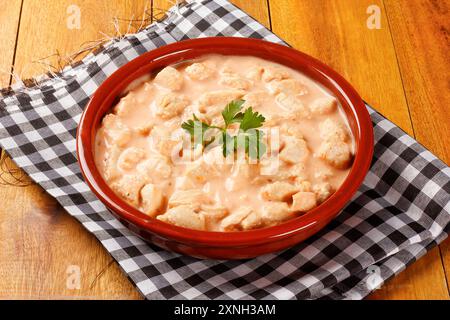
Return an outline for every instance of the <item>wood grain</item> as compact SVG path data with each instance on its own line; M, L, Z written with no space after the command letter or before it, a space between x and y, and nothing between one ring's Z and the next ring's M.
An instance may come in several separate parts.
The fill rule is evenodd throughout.
M411 113L412 122L416 139L448 164L450 164L450 149L448 145L448 138L450 134L450 34L450 2L446 1L425 0L413 1L397 1L385 0L385 5L394 42L409 108ZM448 239L441 245L444 267L446 272L448 288L450 285L450 240Z
M450 150L447 139L442 139L450 133L450 3L446 1L427 0L409 1L386 0L385 5L394 42L404 86L407 100L410 111L416 139L448 163L450 163Z
M366 10L369 5L375 4L382 7L382 2L370 0L329 1L325 0L309 1L282 0L269 2L272 22L272 30L294 47L323 61L343 75L357 90L366 101L374 106L382 113L409 133L413 133L402 87L400 75L396 61L396 57L385 15L381 16L381 30L371 30L367 28L366 21L368 17Z
M24 188L0 186L0 198L4 199L0 211L0 242L2 246L0 253L0 271L2 275L0 283L0 297L29 298L78 298L135 299L141 297L128 279L122 274L117 265L96 239L83 228L75 219L70 216L49 196L37 185ZM143 13L147 1L123 1L114 3L106 0L76 1L34 1L24 0L15 61L15 69L25 78L42 72L41 68L29 62L50 55L58 51L63 55L70 53L77 49L83 42L101 37L100 30L113 35L114 29L112 22L114 17L132 17ZM66 28L67 6L77 4L81 10L81 29L70 29ZM69 275L67 271L71 264L80 267L81 289L69 289L66 284ZM122 33L126 30L122 24Z
M442 258L442 260L445 271L447 286L448 289L449 287L449 293L450 291L450 239L446 239L440 246Z
M12 66L16 40L16 36L18 29L22 0L0 0L0 20L2 24L2 29L0 33L0 46L1 50L0 61L0 86L3 87L8 86L10 81L11 66Z
M231 0L230 2L234 4L246 12L250 15L255 19L270 29L270 21L269 17L268 4L267 0L254 0L250 1L246 0ZM160 17L162 12L164 12L173 6L173 1L163 0L153 0L153 11L156 17Z
M271 28L269 14L269 10L268 1L264 0L254 0L250 1L246 0L231 0L231 2L247 13L259 22L265 26L270 29Z
M296 48L305 52L323 61L338 71L352 83L364 99L387 117L409 133L413 134L412 124L410 118L395 50L382 1L369 0L365 1L354 0L350 1L305 1L283 0L270 2L270 7L272 30ZM444 272L439 251L435 249L434 253L426 255L398 277L389 282L387 289L382 288L372 298L422 298L435 297L445 299L449 297L446 285L442 280L444 276ZM366 12L368 5L377 5L382 9L381 22L381 29L368 29L366 23L368 16ZM432 265L435 272L418 272Z
M446 283L445 275L443 269L441 261L439 248L437 247L430 251L422 258L410 266L404 271L394 278L388 281L378 290L368 297L369 299L388 300L421 300L428 299L445 300L449 299L449 295Z
M112 259L94 237L90 234L39 187L35 185L26 188L2 187L0 191L3 200L0 212L0 240L2 247L0 254L0 298L32 298L43 299L74 298L100 299L98 298L116 299L140 298L134 288L122 274L116 265L111 264ZM80 271L80 288L72 289L66 285L70 275L70 266L77 266Z
M145 9L150 11L152 3L148 0L111 1L105 0L96 1L92 0L46 0L40 1L24 0L16 54L16 69L21 76L25 78L42 73L48 67L38 62L41 58L52 56L44 61L58 67L58 55L65 56L77 51L81 46L116 35L118 31L122 34L133 31L133 27L128 28L129 24L128 19L138 19L142 17ZM68 22L73 15L68 6L77 6L80 10L80 29L69 29ZM118 28L114 26L115 18L118 18Z
M420 0L415 2L383 0L309 1L287 0L234 0L233 2L297 48L316 57L330 65L347 78L367 101L410 134L416 133L417 138L446 161L450 159L445 137L449 136L448 108L449 102L448 7L444 1ZM38 186L32 185L28 187L0 186L0 197L3 201L0 210L0 298L56 298L139 299L139 295L98 241ZM119 17L120 32L125 33L129 24L127 19L140 18L153 1L153 15L173 6L174 1L162 0L109 1L105 0L46 0L42 1L24 0L21 13L21 0L0 0L2 28L0 35L0 70L9 72L11 63L15 60L15 69L23 78L42 73L44 67L32 61L57 53L64 56L76 50L84 43L114 34L113 17ZM371 299L449 299L442 258L450 278L450 248L448 240L442 247L442 257L438 248L434 249L372 295ZM381 30L370 30L366 27L367 7L374 4L382 9ZM77 5L81 11L81 29L67 29L68 5ZM68 266L79 266L81 273L81 289L67 288ZM59 63L56 55L46 60L55 66ZM1 74L0 82L9 82L9 74ZM130 31L140 24L134 23Z

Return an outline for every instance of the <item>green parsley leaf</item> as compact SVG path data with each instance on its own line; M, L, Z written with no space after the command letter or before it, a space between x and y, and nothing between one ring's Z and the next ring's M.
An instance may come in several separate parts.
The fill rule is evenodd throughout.
M193 121L192 119L182 123L181 127L185 130L189 132L194 143L194 146L200 144L204 145L205 141L204 142L205 138L206 131L211 128L210 127L209 125L201 121L197 118L195 114L193 116ZM209 143L211 142L210 140Z
M233 100L227 104L225 108L222 112L222 116L225 122L225 126L229 126L228 125L236 122L240 122L242 118L242 113L239 111L243 108L242 107L245 102L245 100Z
M242 119L240 123L240 130L246 131L250 129L260 128L265 120L264 116L263 116L257 112L253 112L252 108L250 107L245 110Z
M226 132L222 132L221 138L222 139L218 142L223 145L223 156L226 157L230 154L236 150L236 139L235 135L234 137L230 135L225 131Z
M251 107L247 108L244 112L241 112L245 100L234 100L227 104L225 108L222 112L222 116L225 122L225 127L212 126L199 120L194 113L193 118L183 123L180 126L190 134L195 146L199 144L205 147L215 141L220 145L222 145L224 158L225 157L241 148L245 150L246 154L253 159L260 159L262 155L266 152L266 146L262 141L263 131L255 129L262 126L265 119L262 115L257 112L253 112ZM232 137L227 131L228 126L233 123L240 123L238 134ZM220 130L216 133L211 129Z
M245 132L241 130L236 137L237 139L237 148L241 148L245 150L246 154L251 158L256 159L260 159L262 155L266 152L266 147L262 140L263 135L263 131L256 129L250 129Z
M266 146L262 141L263 133L261 130L253 129L249 129L251 130L247 131L248 137L248 144L246 145L246 149L245 149L250 158L256 159L260 159L262 155L266 152Z

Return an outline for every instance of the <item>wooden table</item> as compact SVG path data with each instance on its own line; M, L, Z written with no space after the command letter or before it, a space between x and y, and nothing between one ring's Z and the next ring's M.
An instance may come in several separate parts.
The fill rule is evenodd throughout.
M450 150L447 145L450 131L449 113L450 109L450 64L449 55L450 5L449 1L425 0L320 0L234 0L235 3L295 47L325 62L346 77L356 88L365 100L449 164ZM141 297L98 241L37 185L13 186L3 180L16 181L8 174L3 172L0 188L0 298L56 298L137 299ZM110 1L103 0L0 0L0 53L0 83L5 87L16 79L9 75L14 65L14 73L24 78L42 73L44 64L32 62L57 53L63 56L75 51L84 43L114 34L113 20L116 16L121 33L126 33L128 22L123 19L140 19L145 11L156 16L172 5L169 1L157 0ZM372 299L449 299L450 273L450 241L445 241L371 296ZM81 278L79 290L67 285L72 271L70 266L79 266ZM378 7L380 11L380 28L370 29L367 22L376 11ZM1 168L16 169L14 177L22 174L4 154ZM77 21L77 8L80 8L80 29L72 28ZM62 63L55 55L46 60L55 65ZM134 22L129 31L134 30L140 23Z

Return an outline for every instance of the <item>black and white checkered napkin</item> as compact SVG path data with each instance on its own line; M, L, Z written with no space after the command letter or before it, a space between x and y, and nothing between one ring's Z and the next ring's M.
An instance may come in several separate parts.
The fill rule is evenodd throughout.
M171 9L168 18L137 33L113 41L75 65L65 68L58 77L41 79L38 85L27 87L19 84L10 92L4 94L0 101L0 144L20 167L98 238L141 292L149 299L180 298L195 299L312 299L318 298L346 299L361 299L388 279L397 274L447 237L450 227L450 169L432 154L381 115L369 108L373 122L376 142L373 164L361 188L339 216L317 235L301 244L277 254L270 254L246 261L224 261L200 260L165 251L142 241L115 219L89 189L82 178L75 154L75 133L80 116L90 97L102 82L118 68L139 55L160 46L184 39L211 36L229 36L252 37L282 43L280 39L242 11L224 0L210 0L192 3Z

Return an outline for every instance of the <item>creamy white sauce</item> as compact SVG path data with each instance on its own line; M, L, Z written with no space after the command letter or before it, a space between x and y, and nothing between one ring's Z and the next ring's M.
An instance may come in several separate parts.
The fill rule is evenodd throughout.
M189 64L163 70L153 79L144 79L141 84L135 82L103 121L96 137L95 158L98 169L114 191L127 202L151 216L167 222L194 229L220 231L245 230L275 225L310 210L324 201L340 186L348 174L353 152L353 138L346 119L337 100L322 86L298 71L256 57L209 55L196 60L195 65ZM179 156L188 154L191 149L180 150L182 139L189 142L189 135L181 127L181 123L192 118L194 113L203 121L221 126L221 112L227 103L236 98L246 99L244 109L250 106L267 118L262 128L270 138L270 132L278 130L279 140L264 141L268 146L279 143L280 149L275 148L272 160L268 160L269 150L258 163L250 164L246 161L234 162L229 156L226 160L231 163L211 163L211 159L225 161L218 146L201 154L198 149L193 152L197 160L180 161ZM265 174L269 167L276 168L270 175Z

